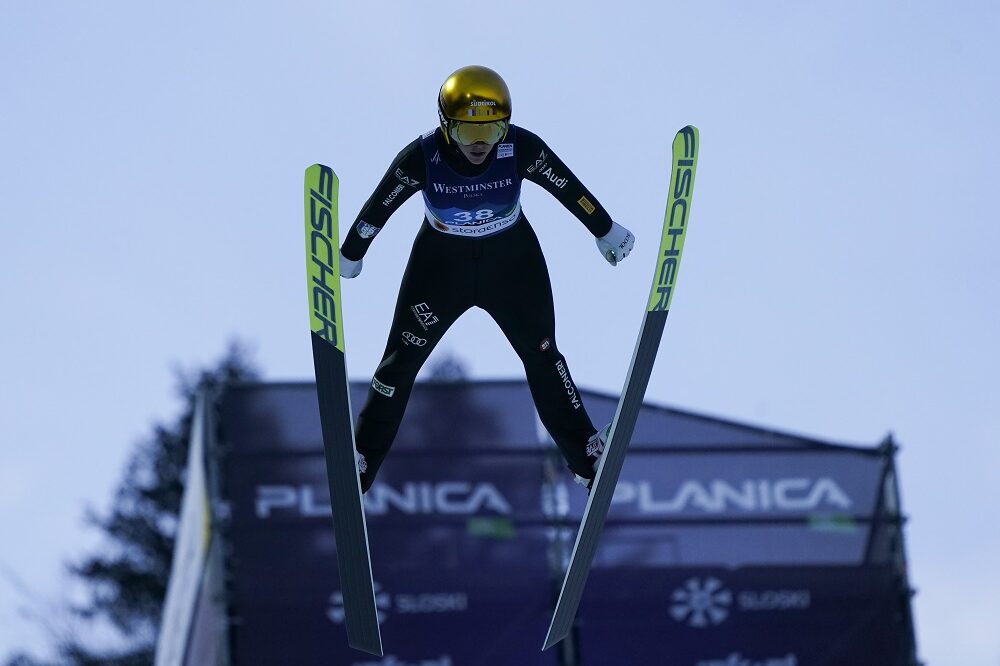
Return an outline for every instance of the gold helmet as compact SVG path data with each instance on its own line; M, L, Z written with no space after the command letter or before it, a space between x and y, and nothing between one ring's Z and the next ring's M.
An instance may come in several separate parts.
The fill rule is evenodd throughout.
M470 145L477 142L497 143L507 135L511 113L511 103L509 90L500 75L487 67L474 65L460 68L451 74L441 86L438 99L439 118L446 141L454 140L464 145Z

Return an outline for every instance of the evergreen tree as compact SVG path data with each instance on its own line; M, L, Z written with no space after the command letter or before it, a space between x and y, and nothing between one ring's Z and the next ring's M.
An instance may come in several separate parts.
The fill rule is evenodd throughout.
M150 436L139 444L127 462L124 475L115 493L112 508L107 516L89 513L87 521L103 533L106 540L100 550L70 565L71 574L87 589L86 600L71 609L81 628L110 626L118 638L116 647L95 646L81 635L86 631L75 630L53 637L59 650L58 666L150 666L153 662L156 639L170 571L172 553L184 484L190 433L197 394L203 389L218 397L229 383L256 379L258 374L241 345L233 343L216 366L186 376L179 372L178 391L184 406L182 413L173 423L156 423ZM5 666L56 666L22 654L9 660Z

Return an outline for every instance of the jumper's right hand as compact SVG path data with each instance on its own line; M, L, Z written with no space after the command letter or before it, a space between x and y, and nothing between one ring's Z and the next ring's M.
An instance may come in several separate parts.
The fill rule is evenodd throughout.
M363 259L361 259L354 261L347 259L341 252L339 260L340 266L340 276L347 279L355 278L360 274L362 269Z

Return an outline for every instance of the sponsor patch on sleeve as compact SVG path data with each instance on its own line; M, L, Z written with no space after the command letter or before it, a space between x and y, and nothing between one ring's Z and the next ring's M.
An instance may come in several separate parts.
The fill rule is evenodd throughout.
M380 228L370 224L360 219L356 226L358 234L364 239L368 239L374 237L380 230Z
M513 143L502 143L498 144L497 153L497 159L501 159L511 157L514 155Z
M383 395L387 397L391 397L394 395L395 387L389 386L384 384L375 378L373 378L372 382L372 386L374 390Z
M594 205L585 196L581 196L577 203L585 210L588 215L593 213L596 209Z
M404 186L401 184L397 184L390 194L382 201L383 206L389 207L399 194L401 192L404 190Z

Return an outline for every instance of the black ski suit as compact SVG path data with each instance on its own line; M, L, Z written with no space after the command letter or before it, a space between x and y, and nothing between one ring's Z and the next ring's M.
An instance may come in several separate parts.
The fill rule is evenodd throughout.
M412 194L423 190L427 208L424 220L414 242L401 285L387 344L357 423L356 442L368 465L361 477L362 490L368 491L394 440L417 373L448 327L473 305L484 309L496 321L523 363L534 403L542 422L562 452L573 472L587 479L594 477L593 458L586 455L587 440L596 432L556 343L553 301L549 274L535 234L519 207L520 182L525 178L543 187L579 218L596 238L608 233L613 222L600 204L538 136L513 124L504 140L495 145L482 165L472 165L455 146L446 143L440 128L413 141L400 152L354 222L341 249L345 258L359 261L392 213Z

